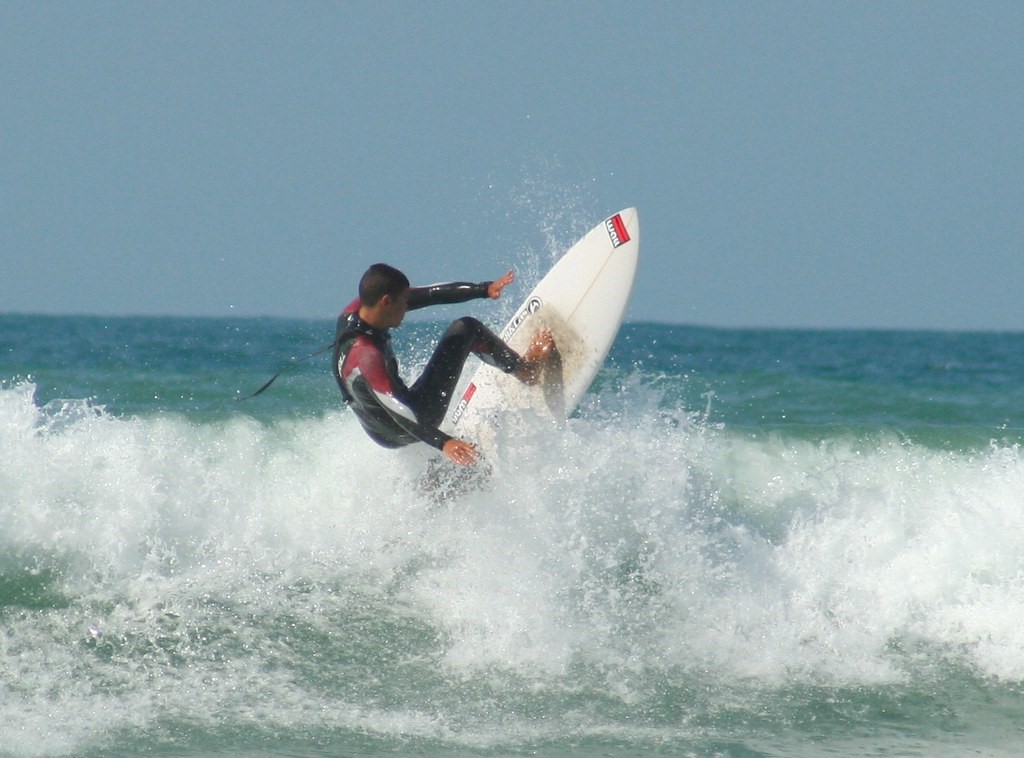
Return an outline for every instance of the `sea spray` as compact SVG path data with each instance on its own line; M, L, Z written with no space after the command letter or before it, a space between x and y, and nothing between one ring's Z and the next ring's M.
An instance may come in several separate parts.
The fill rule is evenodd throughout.
M60 367L23 366L39 379L6 382L0 397L0 752L20 755L254 752L308 755L381 750L427 752L674 752L805 754L808 743L848 755L880 750L1014 754L1024 669L1020 616L1024 463L1008 413L1006 367L987 379L972 365L960 366L962 407L945 427L892 398L923 398L941 384L944 404L956 400L950 371L934 372L946 342L924 335L887 380L856 376L855 359L843 375L785 358L782 374L753 370L815 345L814 335L740 335L743 345L715 364L706 356L736 335L651 325L630 327L577 415L558 432L499 436L496 471L485 487L442 502L420 485L434 452L425 446L390 452L374 446L338 402L328 373L311 366L287 380L269 406L233 402L235 386L258 386L267 361L216 356L198 358L203 392L162 393L159 402L112 366L84 399L59 390ZM884 335L831 335L846 355L869 354ZM816 400L792 413L798 386ZM990 341L1008 357L1007 337ZM800 417L789 427L776 411ZM262 322L242 335L256 341Z

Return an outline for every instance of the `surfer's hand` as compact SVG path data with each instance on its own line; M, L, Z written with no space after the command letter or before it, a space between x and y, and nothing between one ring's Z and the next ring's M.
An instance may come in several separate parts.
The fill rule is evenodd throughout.
M492 282L488 287L487 294L492 299L498 299L500 296L504 288L513 282L515 277L514 270L509 270L504 276Z
M475 464L479 456L479 452L475 445L456 439L451 439L444 444L442 451L447 457L455 463L463 466Z

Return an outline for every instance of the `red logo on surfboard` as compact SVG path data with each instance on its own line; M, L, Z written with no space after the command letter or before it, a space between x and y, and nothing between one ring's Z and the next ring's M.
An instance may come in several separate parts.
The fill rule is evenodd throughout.
M460 402L453 413L452 423L457 424L471 399L475 393L476 389L475 383L470 383L465 392Z
M630 237L625 224L621 218L621 214L618 214L606 220L605 225L614 249L630 241Z

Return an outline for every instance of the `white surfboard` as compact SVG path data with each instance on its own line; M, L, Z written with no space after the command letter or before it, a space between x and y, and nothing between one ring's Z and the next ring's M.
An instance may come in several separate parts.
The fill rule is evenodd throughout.
M575 409L601 367L619 329L630 295L638 259L639 225L636 208L627 208L601 222L567 251L535 287L500 334L503 340L522 355L535 335L543 326L552 330L559 357L544 373L540 383L531 387L493 367L483 364L477 369L458 401L452 404L441 428L454 436L474 443L492 440L494 428L509 416L540 418L557 424L565 420Z

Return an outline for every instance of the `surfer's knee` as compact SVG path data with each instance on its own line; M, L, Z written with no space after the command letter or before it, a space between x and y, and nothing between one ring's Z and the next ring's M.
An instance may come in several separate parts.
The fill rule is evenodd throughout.
M482 322L473 317L466 316L453 321L449 326L445 336L449 337L472 336L478 334L483 326Z

